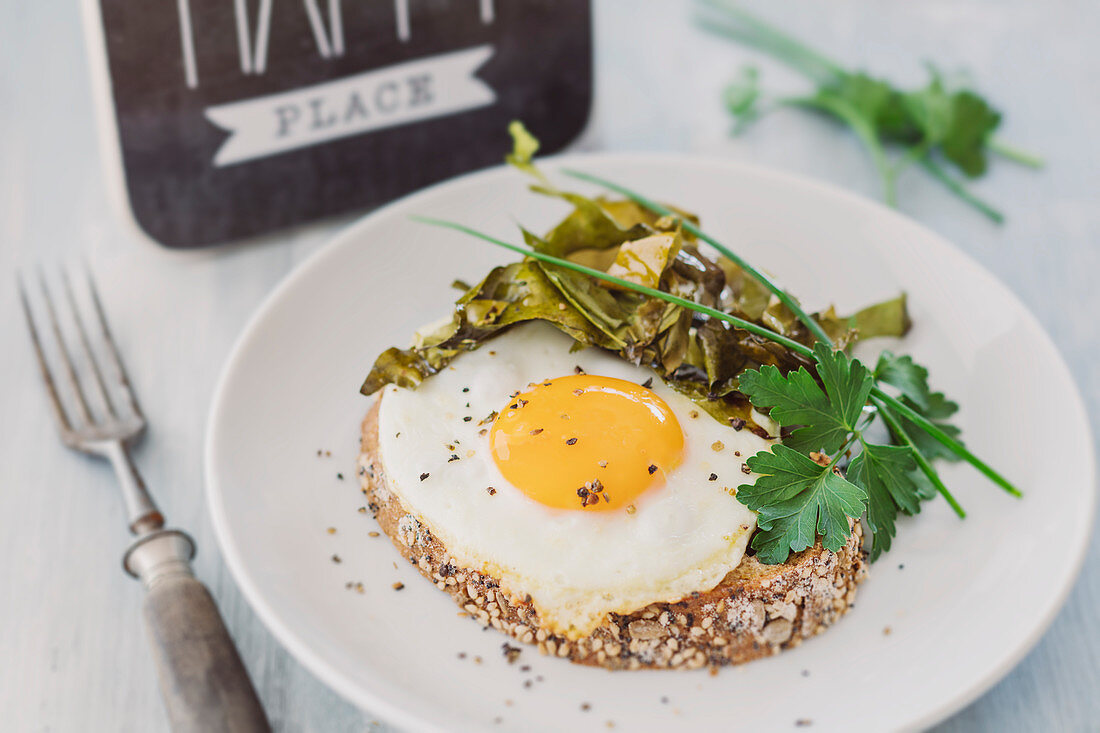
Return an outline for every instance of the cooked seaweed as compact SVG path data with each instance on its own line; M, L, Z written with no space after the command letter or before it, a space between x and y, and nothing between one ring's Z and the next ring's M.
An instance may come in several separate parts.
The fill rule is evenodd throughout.
M752 418L752 405L737 389L738 374L770 364L784 373L812 364L810 359L775 342L685 308L565 268L530 259L495 268L457 300L451 321L407 348L390 348L380 355L360 390L368 396L389 383L412 388L447 365L463 351L474 349L516 323L545 320L573 338L577 348L594 347L613 352L629 362L653 369L663 380L719 420L761 431ZM685 236L678 217L660 217L632 202L587 197L538 184L533 190L568 201L574 209L544 236L521 230L527 245L536 251L592 267L633 283L652 287L759 324L811 347L816 339L792 312L732 261L703 252L693 237ZM846 346L863 337L904 334L909 326L903 295L844 317L831 308L812 316L838 345ZM697 223L695 215L676 210L679 217Z

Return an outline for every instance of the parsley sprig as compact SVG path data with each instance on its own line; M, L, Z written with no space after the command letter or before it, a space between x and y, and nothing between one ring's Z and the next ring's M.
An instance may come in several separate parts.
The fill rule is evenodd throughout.
M847 517L859 516L866 508L868 524L873 534L872 558L888 550L895 534L897 513L913 514L919 511L919 501L932 495L922 493L913 475L919 470L913 445L883 445L869 442L866 431L875 413L864 414L876 379L863 364L819 340L814 349L817 379L804 367L784 375L771 366L745 372L740 377L739 388L757 408L766 409L782 427L796 426L770 454L760 453L748 461L749 469L764 475L753 484L739 487L739 500L758 512L759 530L753 544L763 562L783 562L790 551L801 551L815 543L815 527L827 549L838 550L848 538ZM847 479L841 476L835 465L855 446L860 449L847 468ZM777 502L777 489L792 495ZM949 491L944 494L957 507ZM859 501L858 511L848 511Z
M1010 482L972 453L958 438L959 430L947 422L958 406L928 386L928 370L908 357L883 352L873 371L836 347L820 324L805 312L793 296L681 214L619 184L580 171L564 170L565 174L618 193L661 216L676 217L682 227L742 267L784 303L817 339L812 348L760 325L664 291L625 280L598 269L501 240L456 222L414 216L419 221L456 230L528 257L566 269L694 311L779 344L811 360L813 371L803 367L785 374L770 364L740 373L737 387L757 408L768 412L784 431L783 442L746 459L749 469L760 475L755 482L738 487L738 498L759 516L753 546L762 562L777 563L813 545L819 535L825 548L838 551L851 536L850 521L865 516L872 535L871 556L873 560L890 548L899 514L917 514L921 502L940 493L961 518L966 515L931 464L938 457L965 460L1013 496L1022 495ZM867 428L881 415L893 444L873 443ZM846 475L839 468L848 460Z
M1043 160L993 137L1002 115L987 100L970 89L954 84L929 63L930 80L924 88L904 90L863 72L849 70L727 0L698 0L701 25L707 30L767 53L807 77L816 87L813 94L766 99L759 87L759 72L753 67L745 67L725 91L725 105L736 120L734 131L739 133L769 110L779 107L799 107L823 113L851 127L867 150L882 181L884 200L896 207L896 181L901 172L914 163L922 167L953 194L995 222L1003 222L1003 213L971 192L962 181L945 168L950 165L971 180L985 174L990 153L1032 168L1042 167ZM902 153L891 161L886 145L900 146Z

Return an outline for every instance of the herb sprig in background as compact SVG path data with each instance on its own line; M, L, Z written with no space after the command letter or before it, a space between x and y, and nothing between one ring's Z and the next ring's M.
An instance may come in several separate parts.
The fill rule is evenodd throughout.
M779 107L799 107L823 113L850 127L869 152L882 182L884 200L896 207L896 182L899 174L911 164L918 164L958 198L999 224L1005 218L999 210L970 191L961 179L947 170L950 166L970 180L985 175L991 153L1035 169L1043 165L1041 158L1013 147L993 135L1003 116L986 99L971 89L953 83L933 65L927 64L930 79L926 87L905 91L865 72L849 70L798 40L747 12L729 0L697 0L700 25L709 31L764 52L807 77L816 87L814 94L766 98L759 88L759 73L755 67L744 67L725 91L725 106L736 119L735 132L739 133L769 110ZM887 146L898 148L901 153L891 158Z

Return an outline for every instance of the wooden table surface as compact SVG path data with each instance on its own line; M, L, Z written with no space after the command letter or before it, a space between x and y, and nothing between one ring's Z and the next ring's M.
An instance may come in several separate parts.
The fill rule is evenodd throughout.
M380 726L307 673L264 628L238 591L221 560L203 498L201 449L207 410L222 362L248 316L277 282L350 219L344 218L216 250L184 253L163 250L128 228L110 207L96 134L80 17L74 2L10 2L0 5L0 243L0 379L3 408L0 475L0 729L18 731L156 731L166 726L139 615L141 589L118 568L126 537L113 477L106 468L64 451L53 435L11 285L15 269L89 257L153 429L136 454L149 485L173 522L192 531L199 545L197 572L212 588L278 731L356 731ZM999 228L969 211L915 169L900 179L901 209L952 240L1006 282L1038 316L1068 360L1091 412L1100 413L1098 318L1100 314L1100 163L1097 143L1100 6L1081 0L1037 4L1028 0L934 0L906 4L837 0L831 3L791 2L785 24L849 64L863 64L905 83L922 80L921 60L970 70L980 87L1006 112L1003 136L1043 154L1050 165L1039 174L1002 162L974 189L1006 210L1009 220ZM675 150L750 161L830 180L872 197L878 194L870 164L852 136L802 112L780 112L740 139L731 139L718 96L724 84L751 54L695 31L686 3L596 0L597 100L593 120L576 149ZM1100 542L1094 537L1081 578L1046 636L1013 672L937 730L1096 730L1100 721ZM784 91L800 88L797 79L773 64L761 63L765 84Z

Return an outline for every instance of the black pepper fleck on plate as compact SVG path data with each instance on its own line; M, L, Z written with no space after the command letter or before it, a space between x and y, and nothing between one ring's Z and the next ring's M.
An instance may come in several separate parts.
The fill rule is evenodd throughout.
M718 477L716 473L711 473L708 478L709 481L715 481L719 478Z
M423 481L428 478L430 474L427 472L425 472L420 474L419 479L421 481Z
M522 651L520 647L512 646L506 642L501 645L502 654L507 660L510 665L516 662L520 656Z

